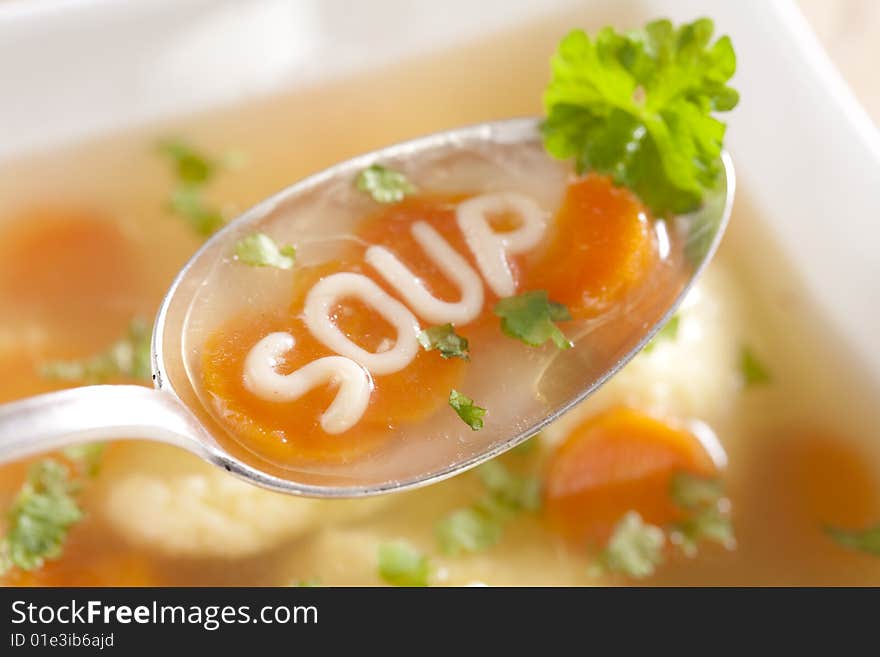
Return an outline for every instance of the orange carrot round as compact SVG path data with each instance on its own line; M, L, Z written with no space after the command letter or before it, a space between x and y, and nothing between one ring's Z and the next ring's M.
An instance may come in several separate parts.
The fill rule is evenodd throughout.
M556 532L578 544L590 542L603 543L609 536L615 524L628 511L637 511L647 523L662 525L675 521L680 515L670 496L671 477L680 471L702 476L711 476L717 470L712 460L698 439L691 433L632 409L623 407L612 409L590 418L573 430L552 456L548 468L544 494L546 518Z

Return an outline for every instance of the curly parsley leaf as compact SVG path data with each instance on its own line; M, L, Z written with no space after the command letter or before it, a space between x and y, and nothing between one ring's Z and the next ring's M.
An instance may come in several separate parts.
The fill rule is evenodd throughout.
M666 536L661 528L644 522L640 514L635 511L629 511L620 520L614 528L611 536L605 548L599 555L591 571L594 576L609 572L619 573L637 579L651 576L663 561L663 550Z
M484 425L483 418L486 414L486 409L475 405L472 399L454 389L450 391L448 401L449 405L470 428L475 431L482 429Z
M467 361L470 360L468 340L456 333L453 324L448 323L443 325L432 327L421 331L418 335L418 341L425 350L438 350L443 359L454 358L459 358Z
M744 385L748 387L766 384L772 380L769 370L766 366L757 356L751 348L747 346L743 346L740 353L740 371Z
M711 43L714 27L712 20L704 18L676 27L667 19L650 22L641 30L622 34L607 26L592 38L581 30L572 31L561 41L552 60L552 77L543 97L547 118L542 128L547 152L560 159L574 158L579 172L591 170L612 176L615 182L631 189L659 216L690 211L699 206L706 192L714 186L720 172L720 155L726 126L712 115L735 108L739 94L726 84L736 70L736 57L730 40L726 35Z
M13 566L25 570L34 570L41 567L46 560L58 558L61 554L69 529L82 518L83 514L76 500L79 485L71 476L67 467L54 459L44 459L34 465L8 513L8 532L0 541L0 574Z
M396 541L382 544L378 547L378 567L380 577L388 583L397 586L428 586L431 571L431 567L427 558L410 544L404 541Z
M291 269L295 263L296 249L291 245L279 246L268 234L257 232L246 236L237 241L234 247L235 258L241 263L252 266L265 267L273 267L284 270Z
M850 530L829 526L824 528L825 533L833 539L838 544L853 550L860 551L871 555L880 557L880 524L861 530Z
M118 379L126 379L147 382L152 381L152 373L150 352L151 332L149 325L140 318L135 318L129 325L126 335L115 342L106 350L83 359L51 361L43 364L40 369L40 374L46 378L95 384Z
M357 189L371 195L374 200L380 203L393 203L401 201L405 196L414 193L417 188L401 173L378 164L373 164L360 172L355 182Z
M541 346L550 339L560 349L569 349L572 344L554 322L571 320L571 316L567 308L562 304L549 300L547 292L543 289L501 299L496 303L493 312L501 318L501 328L504 334L522 341L531 346Z

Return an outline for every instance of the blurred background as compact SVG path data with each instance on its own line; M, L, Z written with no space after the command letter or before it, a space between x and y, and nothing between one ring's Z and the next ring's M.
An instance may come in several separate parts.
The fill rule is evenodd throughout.
M799 0L799 5L833 60L875 121L880 123L880 76L877 72L877 63L880 59L880 3L876 0Z

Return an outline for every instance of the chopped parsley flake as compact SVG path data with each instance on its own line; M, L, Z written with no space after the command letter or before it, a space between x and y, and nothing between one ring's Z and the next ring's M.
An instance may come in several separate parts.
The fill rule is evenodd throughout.
M621 519L615 527L605 549L600 553L594 566L591 570L594 575L610 572L618 573L637 579L651 576L663 561L663 550L666 536L661 528L644 522L640 514L634 511L629 511Z
M472 430L477 431L482 429L484 425L483 418L486 414L486 409L475 405L472 399L454 389L449 394L448 402L458 415Z
M151 336L150 328L142 319L136 318L129 325L127 335L111 345L107 350L83 359L51 361L41 365L40 373L46 378L94 384L106 382L110 380L132 380L146 382L152 381L151 354L150 350Z
M541 486L538 478L514 474L498 460L493 460L482 465L476 470L494 504L511 511L536 511L540 506L540 496Z
M511 473L500 461L494 460L481 466L476 471L487 491L482 498L471 506L453 511L436 525L435 534L439 548L445 555L456 556L463 552L476 552L488 549L497 543L502 537L505 523L516 513L524 511L536 511L540 505L540 483L537 478Z
M825 532L829 536L838 544L847 548L880 557L880 524L868 528L859 530L850 530L834 527L826 527Z
M174 164L176 176L180 182L192 185L197 185L209 182L217 170L217 163L196 151L189 145L181 140L174 139L160 142L159 146L160 152L170 158Z
M169 201L169 208L173 213L186 219L197 233L204 236L209 236L218 230L226 222L221 212L205 202L201 186L183 185L172 192Z
M642 30L620 33L607 26L592 38L580 29L570 32L560 43L552 61L552 77L543 97L547 118L543 126L546 151L560 159L574 158L579 172L591 170L612 176L616 183L631 189L659 216L688 212L699 206L706 192L717 183L725 125L712 114L732 110L738 102L738 93L726 84L736 70L736 57L730 40L726 35L713 42L713 21L704 18L676 27L668 19L649 22Z
M680 316L677 314L672 316L668 322L662 326L655 336L644 348L644 353L649 353L660 343L666 341L674 341L678 335L680 323Z
M442 552L450 556L456 556L463 552L477 552L482 551L496 544L500 539L503 533L503 524L495 515L478 505L457 510L453 512L439 522L436 527L435 533L438 545Z
M252 266L273 267L284 270L291 269L295 263L296 249L290 245L279 246L272 238L264 233L257 232L246 236L237 241L234 248L235 258L241 263Z
M616 526L605 548L599 555L591 571L592 575L600 575L606 572L616 572L636 579L651 576L664 559L664 549L667 541L689 557L696 556L700 542L707 541L717 543L728 549L735 548L736 542L730 517L730 501L725 497L722 481L717 478L707 478L683 472L674 475L670 482L670 496L674 504L683 511L682 519L664 528L646 523L638 512L633 510L624 515Z
M295 582L292 586L299 588L307 588L322 587L321 580L317 578L309 578L307 579L302 579Z
M724 497L724 489L722 481L717 478L705 478L688 473L680 472L673 476L670 483L670 495L674 503L681 508L691 510L713 505Z
M95 477L99 473L101 460L105 449L105 443L87 443L69 447L62 450L63 455L77 466L80 471L91 477Z
M0 574L13 566L23 570L34 570L40 568L47 559L57 559L61 554L69 529L82 518L83 514L76 500L79 483L73 479L67 467L53 459L45 459L36 463L31 469L25 482L8 512L8 531L0 541Z
M706 478L687 473L678 473L671 479L670 496L676 505L687 512L684 518L670 527L670 542L679 547L687 556L695 556L700 541L709 541L719 544L728 549L735 549L736 543L730 515L730 501L725 497L723 483L719 478Z
M418 335L418 341L425 350L438 350L443 359L454 358L459 358L470 361L468 340L456 333L453 324L448 323L443 325L432 327L421 331Z
M171 212L185 219L199 235L208 236L220 228L225 222L222 212L206 201L204 193L205 187L213 180L220 169L230 167L236 158L227 158L222 162L201 154L184 141L175 139L159 142L159 152L168 158L172 165L177 184L176 188L171 192L168 202L168 207Z
M540 434L537 434L519 444L510 450L510 454L515 454L521 456L526 456L532 454L539 446Z
M384 581L395 586L428 586L431 569L430 563L426 557L410 544L404 541L396 541L381 544L378 549L378 566L379 574Z
M373 164L360 172L356 180L357 189L369 193L376 202L383 203L393 203L401 201L406 195L414 193L417 188L401 173L378 164Z
M743 346L740 355L740 371L743 381L746 386L754 386L766 384L770 382L772 378L768 369L756 355L751 348L747 346Z
M493 309L495 314L501 318L501 329L508 336L522 341L531 346L541 346L550 339L560 349L569 349L572 344L554 322L570 320L571 316L567 308L562 304L549 300L547 292L542 289L499 300Z
M731 521L727 512L727 505L715 505L701 509L672 526L670 530L670 542L680 548L685 555L691 557L696 556L700 541L707 541L716 543L730 550L735 548L736 542Z

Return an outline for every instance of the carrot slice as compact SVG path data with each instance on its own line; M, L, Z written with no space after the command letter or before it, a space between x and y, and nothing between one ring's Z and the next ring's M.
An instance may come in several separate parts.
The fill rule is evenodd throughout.
M461 376L463 361L445 360L434 353L420 351L407 368L392 374L374 378L374 389L368 409L358 424L346 432L330 436L320 428L320 417L337 393L334 387L318 388L289 403L263 401L245 388L242 375L245 360L251 348L270 332L283 331L292 333L297 346L286 358L285 371L293 371L318 358L334 354L315 339L297 316L302 307L302 297L314 281L335 271L358 271L358 266L336 262L298 271L305 283L296 283L294 304L288 312L234 318L219 328L206 342L202 357L202 379L216 416L246 448L273 463L283 466L301 465L307 461L346 462L370 453L382 445L397 425L422 418L444 404L449 393ZM337 326L365 349L376 350L381 341L395 339L393 329L381 316L359 302L345 300L345 312L337 313Z
M0 237L0 303L7 307L17 308L22 317L29 316L44 322L63 325L68 330L87 337L96 334L96 316L113 331L113 325L125 325L132 313L132 298L137 298L142 291L132 246L118 226L98 215L84 211L62 209L33 212L18 219Z
M837 435L834 431L815 427L797 427L780 430L781 437L766 446L755 467L765 469L765 479L772 487L772 491L762 490L760 497L774 499L777 507L784 510L787 522L799 523L814 533L815 527L825 524L847 527L866 526L876 521L880 504L880 486L867 451L856 442Z
M425 254L411 232L412 225L418 221L424 221L430 225L461 255L476 268L475 261L458 227L456 219L456 208L458 203L466 199L463 195L451 196L431 196L409 197L400 203L389 206L360 223L356 233L368 243L387 247L421 279L432 294L444 300L455 300L459 298L459 292L454 283L449 280ZM385 285L379 276L371 276L394 296L398 296L394 289Z
M613 185L609 178L591 174L569 185L556 219L555 233L541 260L526 276L527 289L546 289L551 298L566 305L575 318L587 318L602 312L645 279L657 258L656 243L648 211L630 191Z
M309 460L346 462L377 450L397 424L421 420L444 404L462 374L463 362L456 359L444 360L435 353L420 352L407 368L391 375L377 377L369 408L358 424L345 433L330 437L320 429L319 418L336 392L329 388L315 390L291 403L264 402L245 390L242 379L243 363L252 346L271 331L285 331L293 334L298 344L287 364L291 371L315 359L332 354L311 336L298 317L306 295L316 281L339 270L366 273L394 297L400 296L365 264L361 247L348 250L343 260L297 270L291 306L275 314L234 318L216 331L203 350L202 377L216 415L247 448L279 465L300 465ZM544 255L545 265L530 275L528 257L516 258L511 263L516 278L533 281L526 289L547 289L552 299L571 305L574 315L597 312L642 279L654 255L654 243L646 212L631 193L615 188L605 177L589 176L570 185L558 220L557 234ZM422 195L383 208L359 224L354 233L366 244L385 245L397 255L435 296L448 300L458 299L459 290L426 255L410 231L416 221L429 223L471 264L474 260L456 223L456 206L466 195ZM377 351L383 342L396 339L393 331L381 316L356 301L346 300L334 317L340 330L365 349ZM498 321L491 311L494 302L488 298L480 316L464 330L473 343L497 338ZM514 229L517 219L502 214L491 219L499 231Z
M680 471L702 476L712 476L717 471L711 458L697 438L691 433L629 408L614 408L590 418L575 429L557 449L550 461L545 488L545 513L551 528L574 543L583 544L589 542L604 543L610 535L614 525L627 511L636 510L646 522L661 525L675 521L681 515L669 495L671 477Z

